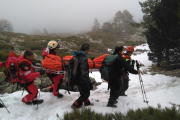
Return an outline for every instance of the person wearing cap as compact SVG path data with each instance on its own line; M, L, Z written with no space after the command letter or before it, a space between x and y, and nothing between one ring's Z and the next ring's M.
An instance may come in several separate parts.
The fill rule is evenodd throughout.
M74 108L81 108L84 102L85 107L86 106L92 105L89 99L90 94L90 90L94 89L93 88L91 81L89 77L89 67L88 62L87 55L89 51L89 44L83 44L80 49L80 51L77 51L73 52L73 56L77 56L78 58L77 76L76 83L78 87L78 89L80 93L80 94L79 98L75 100L75 101L72 105L71 107Z
M53 92L53 95L59 97L57 98L62 98L63 96L63 94L60 94L59 91L60 85L63 80L63 75L61 74L56 74L47 72L47 76L51 79L52 83L51 87L50 88L50 92ZM58 56L58 54L56 52L57 49L61 47L60 46L59 43L53 40L52 40L50 41L49 41L47 46L43 51L42 56L43 54L43 59L49 54L55 55Z
M115 51L111 54L114 55L118 55L118 59L117 57L116 59L112 65L111 70L109 72L109 81L110 95L109 100L107 106L107 107L111 107L115 108L118 106L114 105L118 102L117 100L121 91L122 79L122 70L123 68L129 71L130 73L135 74L140 74L140 70L138 70L138 71L132 68L125 60L122 56L123 55L121 55L124 48L122 45L118 45L115 47Z

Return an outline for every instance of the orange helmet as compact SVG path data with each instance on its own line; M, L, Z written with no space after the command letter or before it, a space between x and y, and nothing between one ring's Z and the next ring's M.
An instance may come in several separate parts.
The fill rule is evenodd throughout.
M127 52L134 52L134 47L130 46L129 45L126 49Z

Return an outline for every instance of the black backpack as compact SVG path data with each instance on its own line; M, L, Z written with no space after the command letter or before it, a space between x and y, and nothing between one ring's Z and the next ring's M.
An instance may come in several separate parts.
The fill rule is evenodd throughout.
M109 80L109 73L114 62L119 56L117 54L115 55L108 55L104 58L101 68L100 67L101 78L107 81Z
M73 57L73 58L69 60L66 66L66 76L68 84L70 87L74 87L72 86L76 84L77 73L78 61L78 57L74 56Z

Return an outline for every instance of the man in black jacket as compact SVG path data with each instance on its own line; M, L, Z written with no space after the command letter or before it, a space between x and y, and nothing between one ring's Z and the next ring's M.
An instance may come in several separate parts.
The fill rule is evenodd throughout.
M74 108L80 108L84 102L85 107L86 106L91 105L91 104L88 98L89 98L90 94L90 89L91 91L93 87L90 80L89 75L89 69L87 55L89 51L89 44L83 44L80 51L73 52L73 56L77 56L78 58L77 76L76 82L78 87L78 89L80 93L80 97L76 100L75 101L72 105L71 107Z
M119 95L121 91L121 87L120 87L122 83L122 76L121 78L122 74L122 72L121 74L123 68L133 74L140 74L140 70L137 71L130 66L124 59L121 55L121 54L123 50L123 46L121 45L119 45L115 47L115 51L114 51L113 55L117 55L116 54L119 56L114 62L111 68L109 75L109 83L110 93L110 97L108 102L107 107L118 107L115 105L113 105L117 103L117 101L116 101L119 96Z

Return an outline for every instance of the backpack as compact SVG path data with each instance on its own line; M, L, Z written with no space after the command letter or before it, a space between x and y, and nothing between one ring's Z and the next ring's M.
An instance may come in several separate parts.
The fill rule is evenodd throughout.
M18 82L18 68L19 70L18 58L15 53L11 52L10 53L6 62L5 66L7 67L7 71L5 70L3 70L4 73L6 77L10 82L10 83L14 84L14 83Z
M109 79L109 73L114 62L119 56L117 55L107 55L104 59L102 65L100 69L101 77L103 79L106 81L110 80Z
M57 70L64 70L65 64L64 60L60 57L55 55L49 54L40 62L42 63L42 67L48 69L55 70L59 71Z
M66 65L66 76L67 84L66 82L67 85L66 86L69 93L69 90L73 90L73 86L76 85L77 73L78 61L78 57L77 56L73 56L73 58L69 60L67 64Z

